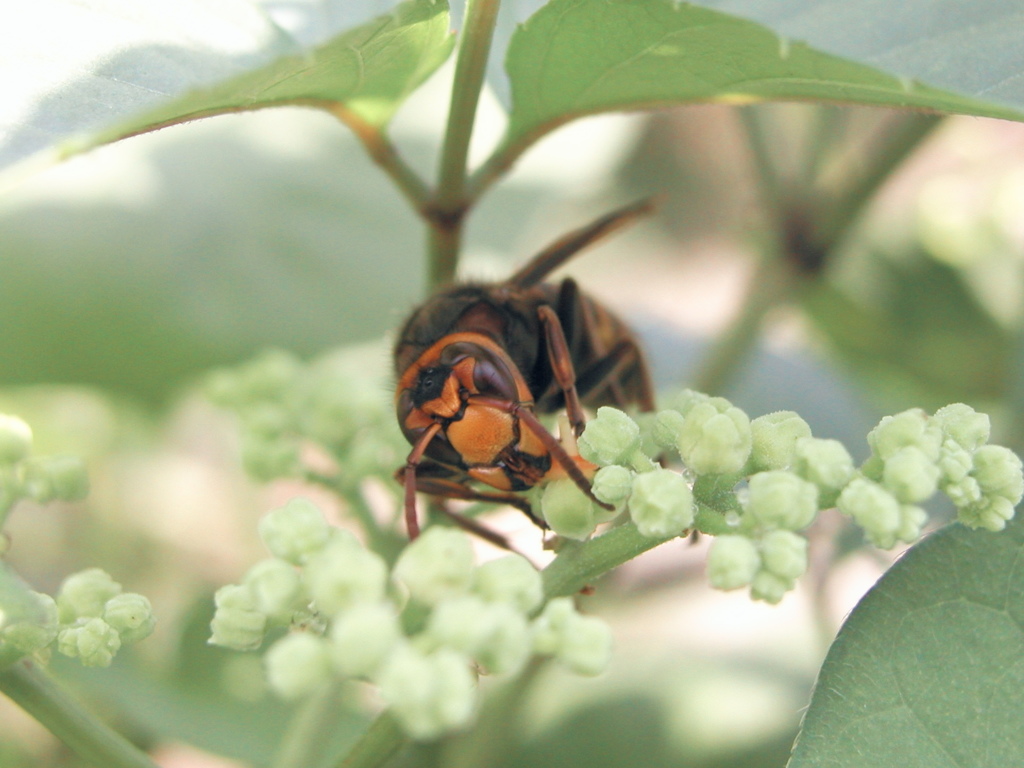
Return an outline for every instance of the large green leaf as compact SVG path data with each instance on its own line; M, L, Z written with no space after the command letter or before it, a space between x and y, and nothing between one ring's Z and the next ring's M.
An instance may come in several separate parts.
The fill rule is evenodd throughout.
M918 544L881 579L851 614L825 659L789 768L954 768L1003 768L1024 765L1024 731L1020 728L1024 705L1024 571L1019 567L1024 550L1024 523L1018 520L1000 534L968 530L956 524Z
M952 94L816 51L801 43L786 41L764 27L711 10L665 0L553 0L521 27L510 44L507 62L513 105L505 144L513 154L536 137L572 119L597 112L633 110L698 102L738 103L796 99L921 109L1020 119L1024 119L1023 112Z
M58 150L64 155L129 135L205 116L292 103L337 108L376 128L387 123L407 95L448 58L453 42L448 30L447 4L441 0L408 0L389 13L307 49L273 25L252 6L239 0L223 0L210 11L201 3L187 2L183 8L158 0L140 5L119 0L103 3L71 3L66 0L43 0L51 26L22 44L34 52L31 58L8 55L0 63L3 73L20 84L15 105L0 115L0 164L8 164L30 152L75 135ZM16 24L0 35L0 49L10 51L17 41ZM54 44L53 39L92 40L90 51Z
M818 49L882 69L896 75L915 78L932 85L1024 110L1024 56L1024 4L1002 0L904 0L896 4L885 0L785 0L695 0L699 4L761 23L779 34L802 41Z

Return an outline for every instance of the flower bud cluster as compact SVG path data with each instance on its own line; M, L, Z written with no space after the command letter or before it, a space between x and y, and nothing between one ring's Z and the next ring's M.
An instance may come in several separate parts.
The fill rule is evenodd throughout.
M431 527L403 550L393 568L349 533L330 527L312 503L298 498L266 515L259 525L261 537L273 556L254 565L239 584L222 587L215 596L216 609L209 642L243 651L258 648L274 626L292 630L272 643L264 655L268 683L282 697L297 697L311 693L331 679L363 679L378 685L381 697L411 737L427 740L467 724L475 712L477 674L515 674L533 654L548 654L579 674L597 674L609 660L610 635L604 623L578 614L570 601L553 601L539 614L544 596L540 575L521 555L511 555L477 566L469 536L453 528Z
M538 493L539 501L535 508L553 531L568 538L585 539L593 533L596 526L615 518L625 510L643 535L653 538L673 538L693 526L694 507L691 488L680 473L661 468L648 453L640 426L625 413L613 407L600 407L577 441L581 457L598 467L592 478L592 492L599 501L612 507L608 510L590 500L571 480L565 479L549 483Z
M0 654L6 659L35 654L46 654L54 643L59 653L79 660L84 666L108 667L120 648L148 637L154 629L155 620L149 600L140 594L123 592L122 587L100 568L90 568L69 576L62 584L55 600L48 595L34 592L29 593L35 604L27 616L0 628Z
M216 371L207 382L208 395L216 404L234 411L242 424L242 460L249 474L260 480L299 476L303 471L302 448L307 443L317 444L331 453L345 469L343 480L354 484L369 475L388 476L406 449L388 399L381 395L388 390L386 370L380 365L387 357L361 347L305 364L284 351L269 351L239 368Z
M0 524L17 500L30 499L42 504L57 500L74 501L85 498L89 490L89 483L84 464L79 458L71 456L59 456L37 457L32 455L32 429L22 420L15 416L0 414Z
M967 525L997 531L1003 528L1024 494L1024 478L1021 461L1013 452L1000 446L986 445L991 430L988 417L963 404L952 404L941 409L930 417L918 408L885 418L867 435L872 454L838 498L838 507L861 525L872 542L881 547L890 547L899 541L910 542L918 537L927 515L920 505L941 489L957 507L959 520Z

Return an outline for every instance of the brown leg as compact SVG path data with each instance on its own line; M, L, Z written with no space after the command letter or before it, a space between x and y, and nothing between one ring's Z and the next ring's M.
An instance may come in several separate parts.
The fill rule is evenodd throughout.
M544 326L550 361L555 379L564 394L566 410L575 435L579 436L585 426L585 417L576 388L576 378L571 356L561 323L555 311L549 305L541 305L538 309L538 314Z
M411 541L418 537L420 530L416 512L416 503L415 496L417 484L416 472L427 446L440 430L442 425L438 422L429 427L417 441L409 455L405 466L402 471L403 475L402 479L404 487L404 513L408 535Z

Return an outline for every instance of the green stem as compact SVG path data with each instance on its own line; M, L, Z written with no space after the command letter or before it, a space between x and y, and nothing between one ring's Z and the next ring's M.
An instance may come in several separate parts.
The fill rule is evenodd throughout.
M694 390L715 395L720 394L758 340L763 320L768 311L788 298L797 282L796 276L784 262L773 254L762 254L760 261L748 284L747 293L740 311L725 330L717 335L711 347L706 353L691 383Z
M470 143L499 6L499 0L470 0L467 5L465 21L456 62L452 96L440 160L438 187L431 211L430 252L431 256L429 282L431 288L435 289L452 281L456 270L463 218L472 201L466 198L467 163Z
M441 764L449 768L473 768L501 764L505 756L509 754L521 735L522 717L525 710L524 702L540 673L550 661L548 657L533 657L522 671L497 689L486 701L474 728L461 738L451 740L444 751Z
M627 523L613 528L600 536L566 547L542 572L545 598L550 599L557 597L574 595L610 570L675 537L661 538L649 538L642 535L633 523Z
M881 146L872 151L859 153L858 160L869 157L869 164L858 174L853 174L854 181L842 195L841 200L826 211L817 229L817 240L831 250L837 247L861 215L869 202L881 187L891 176L894 170L906 160L943 120L941 115L903 114L895 116L896 126L887 122L880 125Z
M737 112L742 124L750 151L762 205L769 214L773 223L780 226L785 214L785 185L774 160L774 154L771 149L773 141L765 124L766 117L761 106L740 107Z
M342 122L350 128L363 145L371 159L390 176L402 193L418 211L425 211L428 205L429 191L425 183L401 157L394 146L380 128L368 123L356 114L339 104L332 104L329 111Z
M331 723L336 720L338 709L338 698L341 686L340 681L332 680L315 695L306 700L296 713L282 739L272 764L273 768L304 768L320 764L323 758L324 750L329 741L324 735L330 732Z
M0 672L0 690L48 729L86 763L102 768L157 768L156 764L143 752L117 733L74 700L48 675L31 661L24 660Z
M378 768L384 765L409 743L409 738L389 712L384 711L376 719L339 765L339 768Z

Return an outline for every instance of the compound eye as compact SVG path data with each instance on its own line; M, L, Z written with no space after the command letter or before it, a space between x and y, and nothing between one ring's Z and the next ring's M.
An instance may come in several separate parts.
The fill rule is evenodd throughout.
M473 368L473 382L479 393L485 395L498 397L505 400L514 402L518 400L516 382L504 365L496 364L493 359L478 357Z
M426 403L441 396L447 381L452 372L451 366L434 366L420 371L412 391L412 402L417 407L421 407Z

